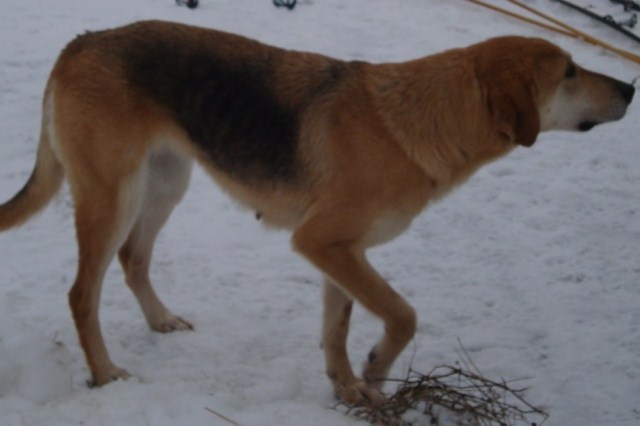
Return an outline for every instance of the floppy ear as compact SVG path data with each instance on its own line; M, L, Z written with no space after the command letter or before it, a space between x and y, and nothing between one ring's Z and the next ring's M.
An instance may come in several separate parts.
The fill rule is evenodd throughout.
M494 86L489 92L488 101L489 105L489 109L492 115L498 132L513 142L527 147L532 146L535 141L540 130L540 119L538 109L531 90L525 83L518 83L514 81L509 84L505 84L500 86Z

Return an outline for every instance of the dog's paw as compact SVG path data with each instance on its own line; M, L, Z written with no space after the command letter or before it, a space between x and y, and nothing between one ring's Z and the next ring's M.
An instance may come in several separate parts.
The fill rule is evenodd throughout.
M90 388L99 387L118 380L126 380L132 376L124 369L117 367L115 365L110 367L104 371L93 375L93 380L86 382Z
M189 322L178 316L168 313L150 323L150 326L154 331L162 333L168 333L176 331L190 331L194 329L194 326Z
M334 384L334 390L336 397L346 404L352 406L381 406L386 402L386 398L380 390L369 385L363 380L356 379L352 383L344 384Z

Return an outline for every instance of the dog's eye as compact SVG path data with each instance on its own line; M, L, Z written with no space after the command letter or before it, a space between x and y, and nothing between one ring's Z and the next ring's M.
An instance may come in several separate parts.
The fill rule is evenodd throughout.
M567 68L565 74L565 78L567 79L571 79L575 77L577 73L577 71L576 66L572 63L570 63Z

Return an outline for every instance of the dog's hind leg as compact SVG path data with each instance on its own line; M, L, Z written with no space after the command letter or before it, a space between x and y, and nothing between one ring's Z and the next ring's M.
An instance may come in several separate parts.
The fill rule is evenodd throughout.
M119 259L125 273L127 284L135 295L152 330L160 332L169 332L177 330L189 330L194 328L191 324L183 319L172 314L159 299L152 287L149 277L149 267L154 243L157 235L171 213L176 204L180 201L188 186L192 164L191 160L176 153L167 148L160 148L151 152L147 160L148 172L145 184L144 198L135 223L125 243L119 251Z
M99 386L118 379L128 377L128 372L119 368L111 361L101 332L99 320L99 308L104 275L118 248L126 236L133 223L138 205L138 177L126 182L113 182L106 186L96 185L87 186L75 184L71 187L76 205L76 224L79 253L79 260L77 276L74 284L69 293L69 301L81 345L93 377L93 385ZM86 179L90 182L97 182L92 179Z

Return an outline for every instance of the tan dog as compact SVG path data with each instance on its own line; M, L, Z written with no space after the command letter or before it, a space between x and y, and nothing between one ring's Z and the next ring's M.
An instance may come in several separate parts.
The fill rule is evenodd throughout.
M382 402L379 387L393 362L415 333L415 310L366 262L365 249L394 238L408 227L414 216L485 164L521 145L531 146L540 131L556 129L587 130L597 124L622 118L635 92L632 86L576 66L566 52L543 40L506 36L405 63L376 65L362 62L345 62L315 54L286 51L227 33L164 22L140 22L129 26L79 36L64 49L51 73L43 103L42 130L35 168L26 186L0 209L0 230L16 226L44 207L57 192L65 176L74 199L79 253L78 273L68 297L81 343L96 386L129 375L111 361L101 334L98 313L103 274L116 253L151 328L161 332L192 329L191 324L169 312L150 286L148 271L154 239L188 186L192 160L196 159L231 196L258 213L268 225L293 229L293 247L325 275L323 343L327 373L339 397L350 403ZM361 380L354 375L345 348L352 305L355 299L384 321L385 334L369 355Z

